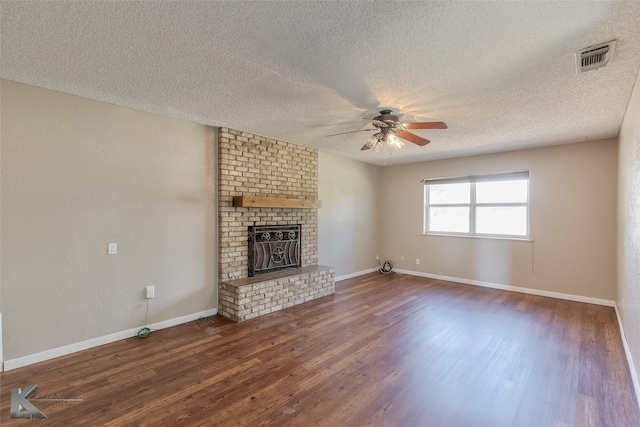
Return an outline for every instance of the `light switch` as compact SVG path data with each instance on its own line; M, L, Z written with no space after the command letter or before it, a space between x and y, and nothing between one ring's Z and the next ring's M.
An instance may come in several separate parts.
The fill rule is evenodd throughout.
M117 254L117 243L112 243L108 244L108 254L111 255Z

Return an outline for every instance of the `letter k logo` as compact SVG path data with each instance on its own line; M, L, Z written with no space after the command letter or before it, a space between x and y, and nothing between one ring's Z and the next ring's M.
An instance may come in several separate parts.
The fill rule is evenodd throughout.
M36 385L26 387L23 391L20 388L12 389L10 413L10 418L27 418L31 419L36 418L47 418L44 414L26 399L30 396L37 390L38 386Z

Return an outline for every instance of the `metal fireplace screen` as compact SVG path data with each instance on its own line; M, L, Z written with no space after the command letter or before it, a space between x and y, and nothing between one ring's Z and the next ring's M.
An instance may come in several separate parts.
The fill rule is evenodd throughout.
M248 258L249 268L248 275L251 277L258 275L285 269L300 267L300 237L301 225L252 226L249 227L249 245Z

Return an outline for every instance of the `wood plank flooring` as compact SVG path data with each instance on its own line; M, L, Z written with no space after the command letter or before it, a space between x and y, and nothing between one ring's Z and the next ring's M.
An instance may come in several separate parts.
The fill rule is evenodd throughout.
M625 360L615 313L612 308L402 275L374 273L336 283L336 294L239 324L218 316L204 323L191 323L155 332L143 340L136 337L0 374L0 420L3 426L370 426L503 427L640 426L640 415ZM40 387L30 399L49 419L10 419L11 389L36 384Z

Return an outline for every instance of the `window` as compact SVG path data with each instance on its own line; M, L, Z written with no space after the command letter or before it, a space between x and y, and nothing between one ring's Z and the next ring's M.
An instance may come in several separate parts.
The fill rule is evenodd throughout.
M529 238L529 171L488 175L433 179L425 179L424 196L425 205L424 218L424 232L428 234L447 234L477 236L522 238Z

